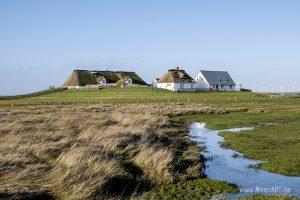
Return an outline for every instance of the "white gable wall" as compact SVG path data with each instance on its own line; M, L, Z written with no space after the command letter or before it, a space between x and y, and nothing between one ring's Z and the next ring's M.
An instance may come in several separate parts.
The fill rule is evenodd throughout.
M100 78L99 84L102 85L106 85L106 80L107 79L103 78L101 80Z
M133 82L131 78L128 78L126 82L128 84L132 84L132 82Z
M207 89L212 88L212 87L205 78L201 72L199 72L199 73L196 78L197 79L195 79L197 83L196 86L197 88L202 89Z

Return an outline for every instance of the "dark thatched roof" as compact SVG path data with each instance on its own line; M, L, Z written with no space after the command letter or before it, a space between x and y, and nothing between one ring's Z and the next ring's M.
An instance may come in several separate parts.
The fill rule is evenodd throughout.
M166 74L164 74L162 78L157 81L157 83L196 83L196 81L183 70L178 68L174 69L170 69Z
M96 78L88 71L86 70L74 70L72 74L70 76L63 84L63 86L83 86L88 85L97 84Z
M102 79L100 78L105 78L108 84L112 84L118 82L119 80L131 78L133 84L143 85L147 85L147 83L138 76L135 72L115 71L98 71L78 70L74 70L70 77L67 80L63 85L64 87L71 86L78 86L93 85L98 83Z

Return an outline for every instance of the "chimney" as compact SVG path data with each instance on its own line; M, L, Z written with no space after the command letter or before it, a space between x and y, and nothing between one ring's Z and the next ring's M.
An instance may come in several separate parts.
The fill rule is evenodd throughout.
M177 65L176 69L179 70L179 67Z

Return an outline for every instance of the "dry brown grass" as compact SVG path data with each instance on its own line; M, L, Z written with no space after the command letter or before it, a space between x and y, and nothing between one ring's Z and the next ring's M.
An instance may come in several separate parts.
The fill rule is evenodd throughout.
M156 149L152 147L147 146L143 146L137 155L135 159L135 163L141 168L143 169L145 174L149 179L155 183L161 184L165 184L170 183L173 181L173 177L171 171L171 166L173 158L173 156L169 149L165 148Z
M46 106L24 107L18 110L0 110L0 198L6 195L36 196L41 195L49 195L49 190L53 197L67 199L81 199L111 197L124 197L141 188L155 184L169 183L173 181L200 176L201 162L198 149L186 138L177 134L183 127L172 124L168 116L172 115L202 112L227 112L213 109L200 105L155 104L151 105L115 105L74 106ZM191 161L188 166L181 166L187 160Z

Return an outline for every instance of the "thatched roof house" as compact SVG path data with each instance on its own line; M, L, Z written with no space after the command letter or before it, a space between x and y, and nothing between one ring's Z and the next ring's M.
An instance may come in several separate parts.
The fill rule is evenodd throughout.
M106 84L114 84L121 80L128 80L129 78L132 80L132 84L143 85L147 85L147 83L142 79L134 72L118 71L98 71L78 70L74 70L73 72L68 79L64 82L62 86L65 87L77 87L89 85L100 85L105 83Z
M189 75L185 72L186 71L178 68L178 67L175 69L169 69L167 73L163 75L163 77L156 82L158 83L196 83L196 81Z
M67 80L63 83L63 87L74 86L83 86L88 85L97 84L96 79L88 70L74 70Z
M173 91L193 91L194 89L194 85L196 82L192 77L185 72L185 70L179 69L178 67L174 69L169 69L168 72L163 75L156 83L156 87L166 89Z

